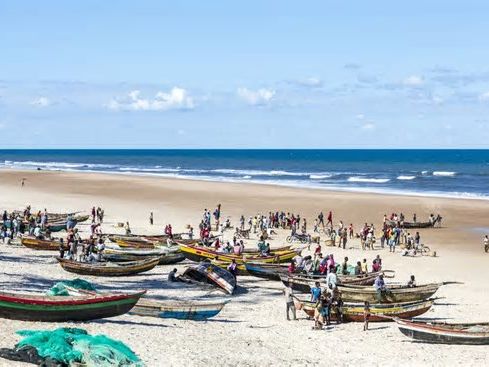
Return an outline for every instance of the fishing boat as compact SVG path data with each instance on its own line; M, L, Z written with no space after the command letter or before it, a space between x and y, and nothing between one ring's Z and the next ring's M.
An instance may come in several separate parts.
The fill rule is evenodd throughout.
M59 249L60 244L59 240L51 240L37 239L36 237L32 236L23 236L21 239L21 244L26 247L37 250L52 251L58 251Z
M393 321L393 317L404 318L412 318L426 313L433 305L435 299L422 300L424 301L387 304L369 304L370 313L369 322L380 322ZM344 303L341 309L343 316L343 321L348 322L364 322L364 303ZM313 317L315 310L315 303L309 301L296 299L296 305L297 309L302 309L308 316ZM337 316L335 312L331 312L331 320L336 320Z
M151 258L139 261L121 262L122 263L110 262L85 263L64 259L57 257L57 259L63 269L69 272L85 275L100 276L124 276L133 275L151 270L156 266L157 266L160 260L159 257Z
M271 252L270 256L262 256L258 254L247 254L237 255L213 251L212 249L198 246L184 245L179 246L187 259L197 262L207 259L215 260L214 259L230 262L234 259L238 264L242 264L246 261L268 263L281 263L288 262L297 255L297 251L293 250Z
M203 261L197 265L191 266L185 270L184 274L179 277L180 280L194 283L194 282L210 284L219 288L225 292L231 294L233 294L236 284L236 280L232 274L226 270L219 267L207 261Z
M489 345L489 323L466 323L462 324L450 323L431 322L411 321L395 318L399 330L405 335L415 340L424 342L442 344L473 345Z
M387 284L387 293L383 294L380 300L380 303L388 303L411 302L423 300L427 299L433 296L442 285L450 283L446 282L444 283L434 283L409 287L406 285L399 285ZM338 285L338 288L341 293L343 301L348 302L363 302L367 301L371 303L378 303L377 294L376 289L372 286L344 285Z
M130 312L130 314L141 316L148 316L153 317L200 321L209 319L219 314L220 312L229 301L230 300L210 302L198 302L172 301L164 302L142 298Z
M116 262L138 261L153 257L159 257L160 260L159 265L174 264L185 260L185 255L180 250L178 246L176 247L160 248L147 250L133 249L126 249L106 248L104 251L103 256L107 261Z
M67 228L67 222L55 222L51 223L51 222L46 225L46 229L50 231L51 232L57 232L68 229ZM75 224L76 226L76 221Z
M131 310L141 297L146 291L132 293L102 293L86 294L79 296L53 296L13 293L0 292L0 318L29 321L55 322L84 321L112 317L124 314Z
M212 260L211 263L223 269L227 270L227 269L231 262L219 260ZM237 268L236 266L238 276L248 276L250 275L247 271L244 264L237 264Z
M301 275L294 275L284 274L280 275L280 279L285 286L290 286L293 290L304 293L309 293L312 287L314 287L315 282L319 282L322 286L326 287L325 277L317 278L309 277ZM348 285L369 286L373 285L377 276L382 272L377 272L359 276L337 275L338 285Z

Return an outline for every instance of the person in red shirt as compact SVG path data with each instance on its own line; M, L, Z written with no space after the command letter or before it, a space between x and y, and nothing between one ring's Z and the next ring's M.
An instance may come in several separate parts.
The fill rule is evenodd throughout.
M327 225L330 225L332 229L333 225L333 216L332 211L329 211L327 219Z

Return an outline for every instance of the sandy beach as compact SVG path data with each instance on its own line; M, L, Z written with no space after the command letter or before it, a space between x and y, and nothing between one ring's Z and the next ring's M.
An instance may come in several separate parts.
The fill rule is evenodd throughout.
M346 224L353 223L356 231L366 222L381 226L383 215L401 211L410 219L415 212L419 220L426 220L431 212L443 215L443 227L420 230L422 242L437 251L437 257L402 257L385 249L362 251L358 239L348 242L347 249L327 248L338 260L347 255L352 263L366 257L370 262L378 253L383 258L384 269L396 270L395 282L406 282L411 274L415 274L419 284L440 281L461 281L463 285L443 286L436 295L443 298L424 316L453 322L488 321L487 306L489 302L487 257L482 248L483 229L489 226L489 201L354 193L253 184L212 182L110 174L1 170L0 175L0 191L2 195L2 210L22 209L28 204L39 210L46 208L51 212L89 211L92 206L102 206L106 213L104 232L122 232L114 226L119 222L130 221L133 233L161 234L165 225L171 223L175 232L182 232L188 223L197 228L204 209L213 210L218 203L222 204L222 215L236 225L240 215L250 216L280 210L297 213L307 218L311 229L314 219L320 211L333 211L335 224L341 220ZM217 317L206 322L168 320L128 315L86 323L49 324L3 320L0 347L11 347L20 339L14 332L23 329L50 329L63 326L81 327L92 333L102 333L124 342L138 354L147 366L205 366L218 364L224 366L254 366L323 365L332 361L337 365L473 365L483 365L488 357L487 347L434 345L413 343L399 332L396 326L390 323L372 324L369 332L363 332L361 324L352 323L332 326L324 331L312 331L313 322L305 319L305 315L298 310L299 322L286 321L282 283L250 277L238 277L239 290L232 300ZM0 249L0 284L3 291L32 291L43 292L57 281L77 277L64 271L57 263L52 253L1 244ZM207 296L209 291L194 286L167 284L166 275L174 266L159 266L144 275L119 279L84 277L104 290L128 290L147 289L150 296L161 299L188 299ZM281 230L271 242L273 248L280 246L289 233ZM154 212L155 224L150 227L148 219L150 211ZM257 238L253 235L246 246L256 246ZM1 359L0 366L18 365ZM190 263L184 262L177 265L179 271ZM88 225L81 224L79 228L88 232ZM220 292L212 292L211 297L220 297ZM26 179L24 188L20 183L22 178Z

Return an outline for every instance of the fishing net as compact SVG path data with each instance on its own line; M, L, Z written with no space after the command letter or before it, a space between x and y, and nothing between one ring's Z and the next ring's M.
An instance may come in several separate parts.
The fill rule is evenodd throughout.
M16 346L16 351L26 347L34 347L37 351L40 357L54 360L69 365L75 362L81 363L88 367L137 366L137 367L144 366L140 359L135 355L133 351L120 341L114 340L104 335L89 335L85 330L77 328L60 328L53 331L42 331L24 330L16 332L24 337Z
M82 279L76 279L69 281L62 281L57 283L52 287L45 293L49 296L70 296L69 288L76 289L91 291L96 291L95 286L91 283Z

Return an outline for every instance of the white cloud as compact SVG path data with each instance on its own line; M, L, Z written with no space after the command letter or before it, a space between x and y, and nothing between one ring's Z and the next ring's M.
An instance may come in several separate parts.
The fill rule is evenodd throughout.
M317 88L323 86L323 84L322 80L316 77L310 77L308 78L294 81L293 83L303 87Z
M375 129L375 124L371 122L369 122L365 124L361 127L363 130L371 130Z
M424 84L424 80L421 76L415 75L411 75L403 80L403 83L404 85L413 87L420 86Z
M52 104L52 102L46 97L39 97L32 101L30 104L37 107L46 107Z
M187 91L184 88L174 87L168 92L159 91L153 98L142 98L140 90L134 90L128 93L128 95L122 98L113 98L107 105L108 108L114 110L151 111L164 111L176 109L181 110L193 109L195 107L193 98L189 96Z
M479 100L482 101L489 101L489 91L484 93L483 93L479 95Z
M264 105L270 103L273 98L275 94L275 91L271 89L266 89L264 88L253 91L246 88L239 88L237 91L238 96L247 103L251 105Z

